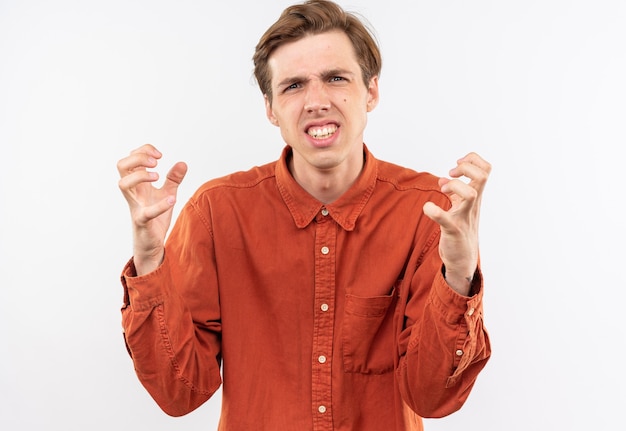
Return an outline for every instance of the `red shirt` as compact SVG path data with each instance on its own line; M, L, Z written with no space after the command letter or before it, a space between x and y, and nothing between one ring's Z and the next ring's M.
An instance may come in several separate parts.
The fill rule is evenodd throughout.
M366 160L362 173L350 189L334 203L324 205L305 192L290 175L286 162L292 152L287 147L279 161L206 182L184 206L167 240L164 261L156 271L136 278L131 260L124 270L125 305L122 311L126 341L140 380L164 412L181 416L201 406L223 383L220 431L273 430L317 430L393 431L422 429L420 417L440 417L460 409L490 354L489 340L482 323L482 276L477 270L471 298L459 295L446 284L438 251L439 229L421 210L425 202L430 201L449 208L449 199L439 191L436 177L377 160L364 148Z

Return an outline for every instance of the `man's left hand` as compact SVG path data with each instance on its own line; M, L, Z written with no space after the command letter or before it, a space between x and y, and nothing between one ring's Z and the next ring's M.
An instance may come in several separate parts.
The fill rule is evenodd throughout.
M449 174L452 179L446 178L439 178L439 185L442 192L449 196L452 204L451 208L446 211L430 201L423 206L424 214L440 225L441 229L441 236L439 246L439 252L445 268L445 278L450 287L462 295L469 295L473 276L477 268L479 255L478 240L478 235L480 208L483 191L491 170L491 165L475 153L471 153L457 161L457 166L450 170ZM469 179L468 183L461 181L461 176Z

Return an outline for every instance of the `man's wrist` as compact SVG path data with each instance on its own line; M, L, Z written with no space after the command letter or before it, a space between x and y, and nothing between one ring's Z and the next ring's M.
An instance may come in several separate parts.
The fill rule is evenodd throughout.
M162 263L164 259L164 251L158 256L145 256L137 255L133 256L133 262L137 276L145 275L157 269Z
M470 296L473 282L476 270L465 272L451 271L446 268L445 265L442 265L442 274L447 284L454 290L458 293L464 296Z

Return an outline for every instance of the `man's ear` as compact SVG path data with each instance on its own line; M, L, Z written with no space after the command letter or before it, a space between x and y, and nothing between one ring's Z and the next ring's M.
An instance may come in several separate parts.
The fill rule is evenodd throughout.
M266 112L266 115L271 124L276 125L274 126L279 126L278 120L274 114L272 108L271 103L266 93L264 96Z
M367 108L367 112L371 112L377 105L379 100L379 95L378 76L373 76L370 80L368 91Z

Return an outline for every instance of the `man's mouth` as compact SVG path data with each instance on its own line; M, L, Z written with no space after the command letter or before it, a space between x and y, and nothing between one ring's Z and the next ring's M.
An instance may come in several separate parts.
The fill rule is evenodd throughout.
M308 135L315 139L324 139L328 138L334 134L337 130L337 125L327 125L322 127L312 127L307 130Z

